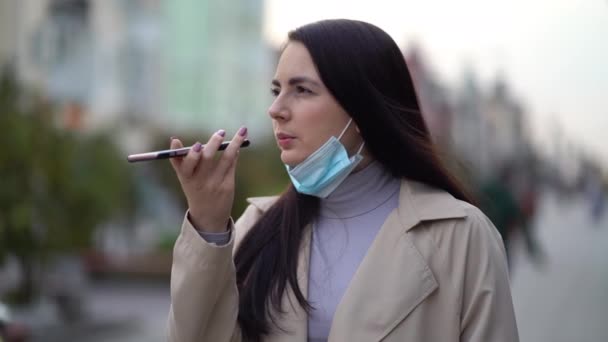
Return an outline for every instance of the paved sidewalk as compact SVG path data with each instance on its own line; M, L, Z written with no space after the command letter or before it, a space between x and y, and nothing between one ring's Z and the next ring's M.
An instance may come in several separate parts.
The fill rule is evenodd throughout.
M170 302L168 281L148 280L130 281L114 280L91 283L86 300L85 316L80 320L71 324L66 324L58 319L54 305L49 302L44 302L34 307L17 312L16 316L23 322L27 322L32 330L32 342L57 342L76 341L99 342L133 342L137 341L156 342L166 341L165 325Z
M588 204L581 198L576 198L560 205L552 196L547 196L539 212L537 234L547 256L546 264L540 266L534 264L526 257L521 245L515 245L515 257L511 278L515 309L522 342L608 342L608 217L604 216L603 220L595 225L590 218Z

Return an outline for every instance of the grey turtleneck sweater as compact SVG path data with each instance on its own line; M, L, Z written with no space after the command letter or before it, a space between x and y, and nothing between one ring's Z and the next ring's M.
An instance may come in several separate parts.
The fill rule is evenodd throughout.
M308 342L318 342L327 340L335 311L358 267L382 225L391 211L397 208L400 180L394 177L377 162L374 162L362 170L352 174L327 198L321 200L321 209L320 214L313 224L313 228L309 276L308 299L315 309L309 317L308 332Z
M327 340L335 311L358 267L379 230L391 211L397 208L400 180L394 177L377 162L373 162L364 169L348 176L340 186L327 198L321 200L320 214L313 223L312 243L311 247L308 292L308 299L314 309L308 319L308 342L319 342ZM206 241L220 245L228 242L230 237L229 232L217 234L199 233Z

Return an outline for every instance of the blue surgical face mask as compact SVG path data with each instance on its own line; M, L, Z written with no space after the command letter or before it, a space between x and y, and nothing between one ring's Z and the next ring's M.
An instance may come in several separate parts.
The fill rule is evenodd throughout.
M357 153L349 159L346 149L340 141L341 138L352 122L352 117L338 138L333 136L323 145L309 156L302 162L293 168L286 165L287 171L294 186L298 192L322 198L329 196L346 178L364 157L360 154L365 143L362 143Z

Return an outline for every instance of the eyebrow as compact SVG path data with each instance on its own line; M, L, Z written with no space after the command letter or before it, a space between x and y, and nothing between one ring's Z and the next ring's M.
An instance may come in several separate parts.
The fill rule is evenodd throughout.
M320 84L316 81L310 78L302 76L297 76L299 77L294 77L289 79L288 84L293 86L294 85L301 83L310 83L316 86L320 86ZM278 86L279 87L281 86L279 81L275 79L272 80L272 85Z

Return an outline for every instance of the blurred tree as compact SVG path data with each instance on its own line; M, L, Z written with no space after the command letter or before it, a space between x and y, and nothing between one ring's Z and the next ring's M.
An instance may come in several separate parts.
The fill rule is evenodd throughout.
M122 155L112 142L108 134L83 134L66 130L57 126L52 106L30 94L26 105L20 100L25 94L9 74L5 73L0 82L0 260L5 256L11 254L17 258L23 273L23 284L17 288L17 299L25 301L32 299L36 292L34 271L39 262L47 261L52 255L79 253L91 246L93 234L98 225L114 218L130 218L134 210L133 179Z

